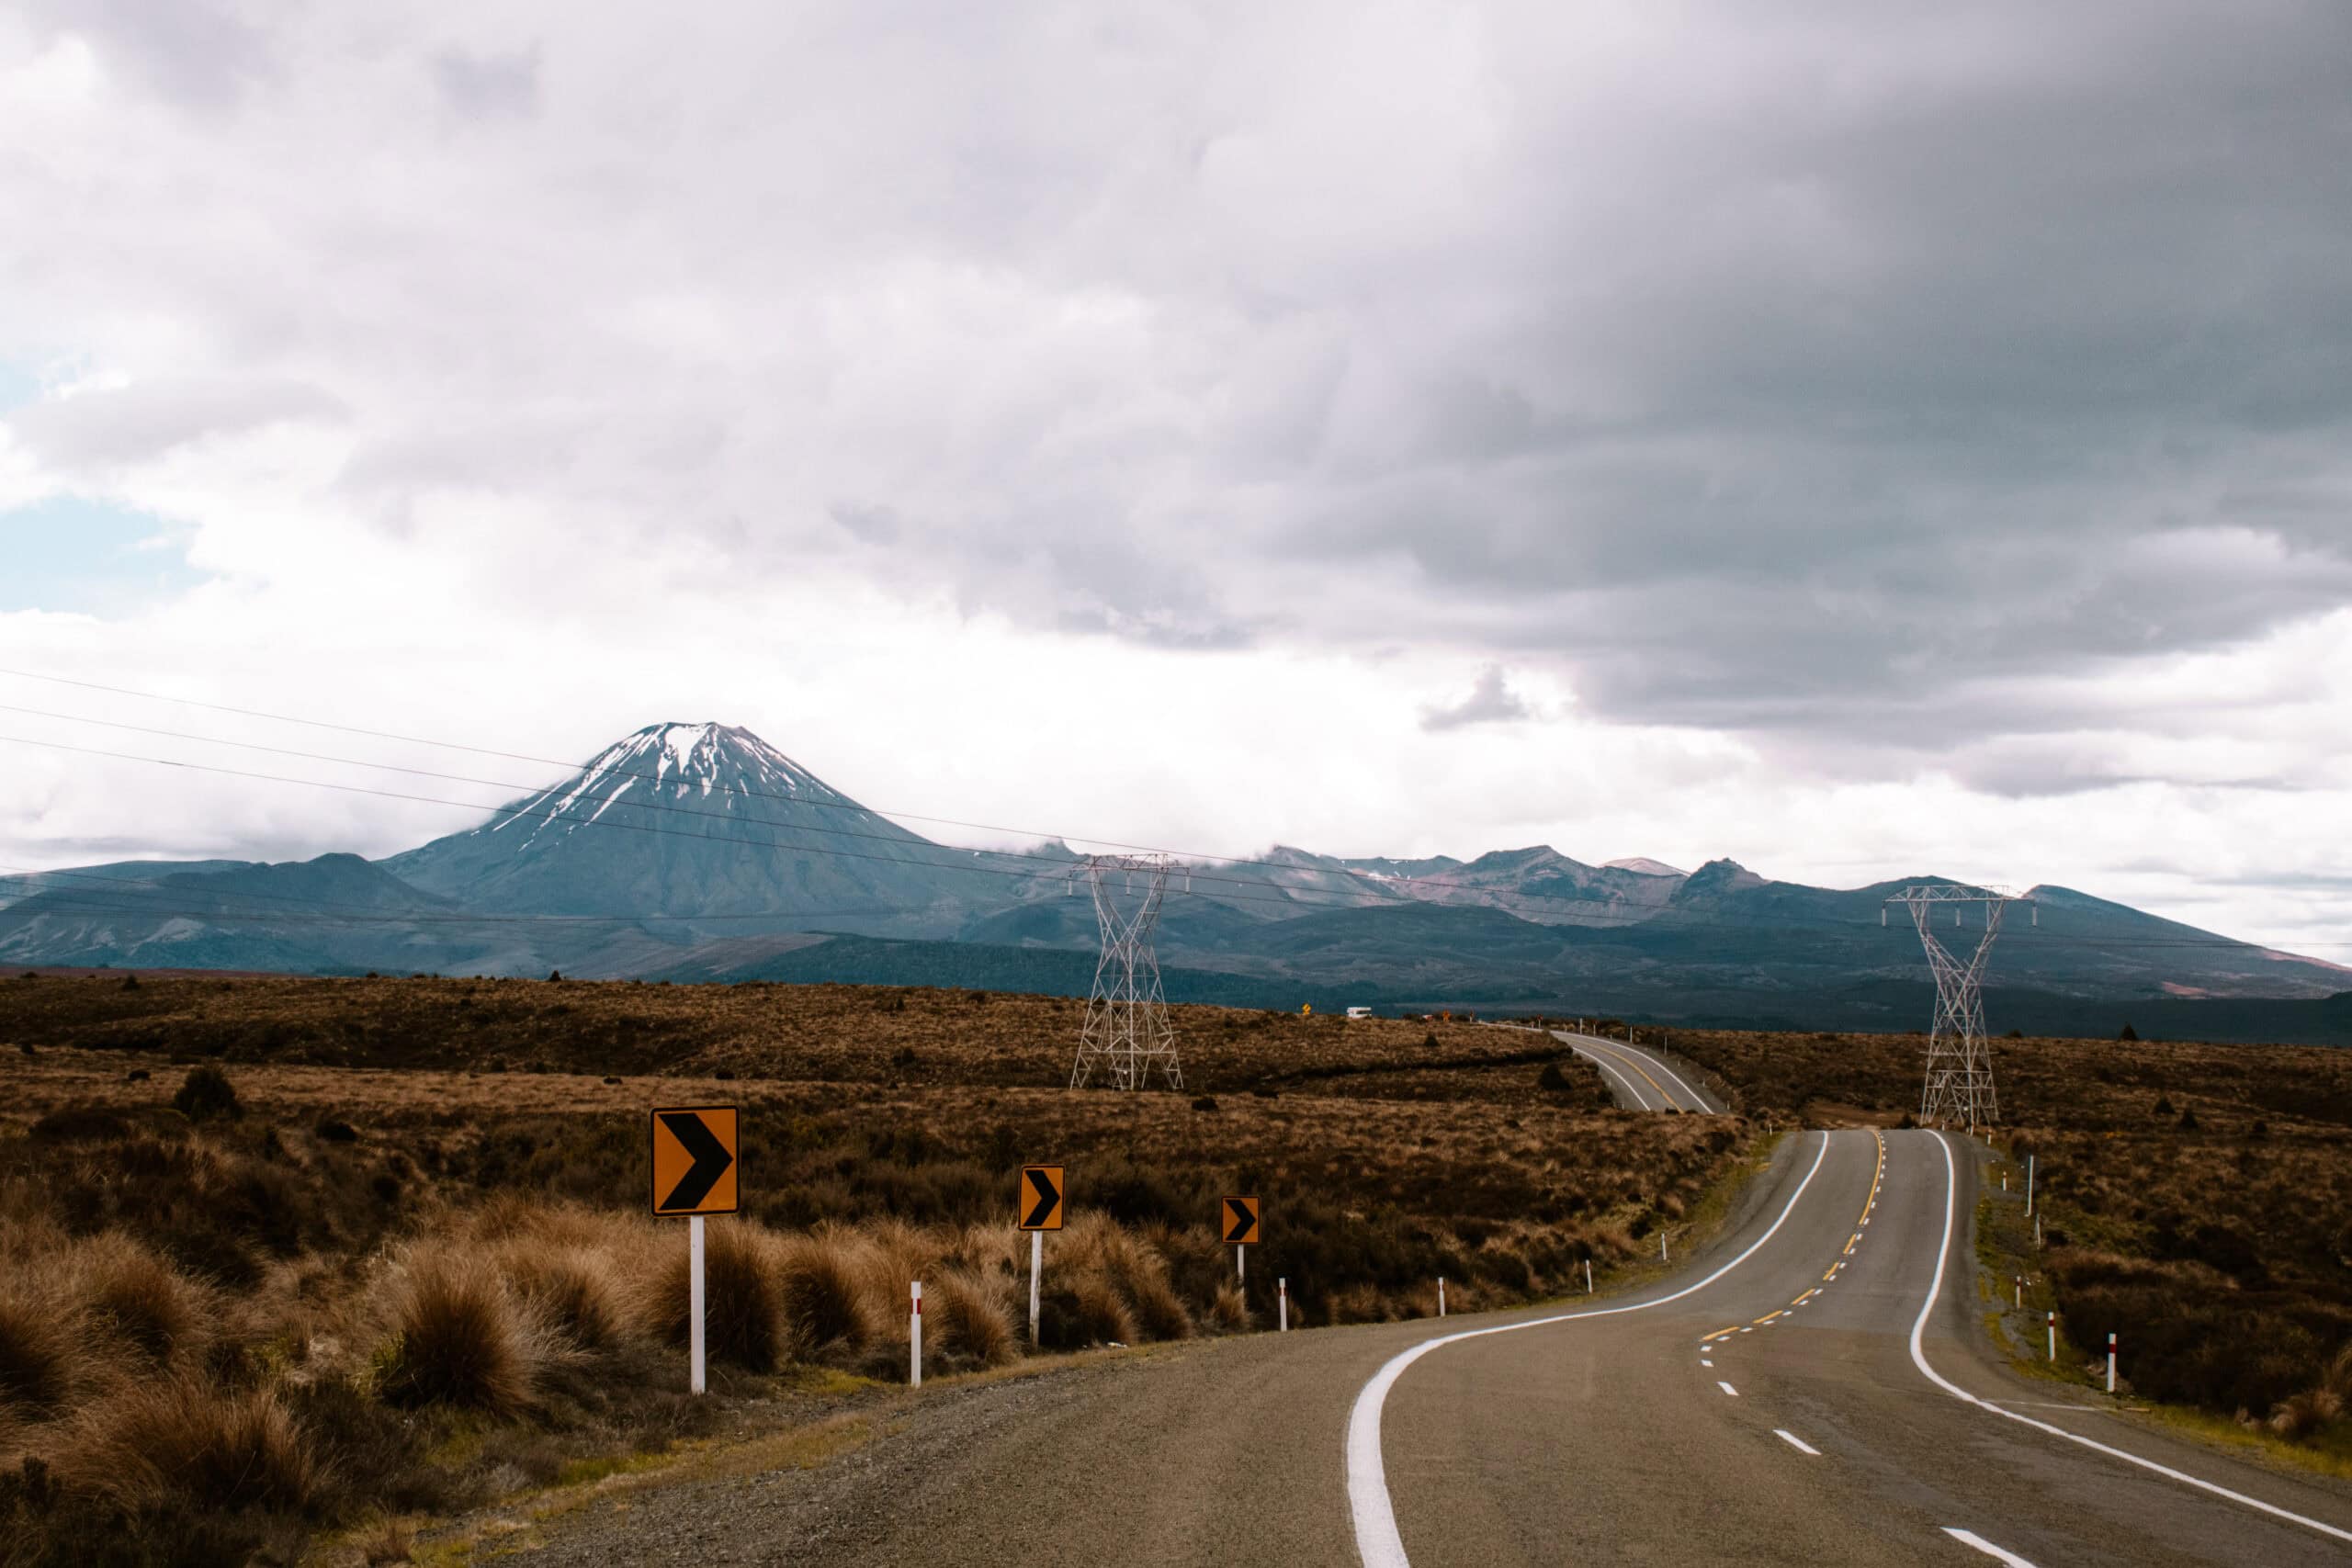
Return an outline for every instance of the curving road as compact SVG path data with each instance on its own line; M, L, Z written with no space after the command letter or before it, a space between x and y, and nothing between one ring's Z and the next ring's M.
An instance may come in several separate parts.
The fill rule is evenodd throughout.
M1973 1244L1976 1151L1931 1133L1850 1131L1792 1136L1743 1198L1724 1237L1677 1275L1641 1292L1508 1314L1221 1340L1071 1373L924 1392L883 1438L828 1465L586 1509L553 1527L543 1562L689 1562L1369 1564L1658 1563L2259 1563L2267 1568L2352 1562L2352 1486L2251 1464L2149 1429L2068 1386L2023 1381L1983 1350Z
M1654 1050L1623 1042L1568 1031L1551 1031L1552 1036L1599 1066L1621 1108L1656 1111L1673 1111L1700 1113L1721 1113L1724 1108L1717 1099L1706 1092L1688 1069L1679 1069Z

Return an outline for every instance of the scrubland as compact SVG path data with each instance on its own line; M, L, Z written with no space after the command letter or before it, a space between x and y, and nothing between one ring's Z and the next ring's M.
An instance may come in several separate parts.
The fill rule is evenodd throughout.
M2066 1343L2097 1350L2065 1363L2086 1376L2110 1331L2120 1334L2120 1373L2136 1394L2194 1408L2352 1459L2352 1052L2335 1048L2006 1038L1994 1043L2002 1148L2020 1169L2033 1159L2043 1227L2038 1248L2025 1227L2018 1269L2035 1276L2027 1311L2054 1307ZM1917 1106L1925 1041L1917 1036L1675 1032L1674 1044L1735 1087L1747 1112L1761 1117L1894 1123Z
M51 976L0 986L0 1563L203 1562L403 1555L399 1517L448 1511L632 1464L718 1432L817 1417L905 1375L907 1283L924 1281L928 1375L1009 1366L1025 1359L1025 1239L1012 1225L1021 1163L1065 1165L1071 1223L1047 1241L1042 1353L1268 1327L1274 1279L1288 1280L1294 1325L1376 1320L1430 1312L1439 1274L1455 1308L1525 1301L1637 1262L1657 1226L1676 1224L1737 1168L1749 1134L1742 1120L1617 1112L1593 1070L1546 1039L1456 1023L1355 1022L1206 1008L1175 1009L1187 1089L1132 1094L1064 1089L1083 1007L1056 998L868 987ZM683 1102L741 1106L743 1213L708 1226L710 1398L684 1396L685 1225L647 1216L647 1111ZM1240 1289L1212 1222L1225 1191L1262 1197L1267 1235Z

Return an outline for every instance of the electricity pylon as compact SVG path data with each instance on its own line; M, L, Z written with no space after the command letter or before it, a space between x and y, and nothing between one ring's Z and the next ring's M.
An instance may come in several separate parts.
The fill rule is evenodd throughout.
M1926 1075L1919 1120L1922 1125L1956 1125L1972 1129L1998 1122L1998 1111L1981 997L1981 980L2007 905L2031 899L1999 888L1958 885L1911 886L1884 903L1905 905L1912 916L1935 976L1938 997L1927 1053ZM1983 931L1973 954L1964 964L1938 940L1931 928L1931 911L1940 906L1951 906L1955 929L1960 926L1962 908L1973 903L1984 906Z
M1155 1065L1164 1071L1170 1089L1183 1089L1152 939L1170 874L1170 858L1165 855L1090 856L1082 868L1091 886L1101 935L1102 951L1070 1081L1072 1089L1085 1086L1098 1063L1107 1069L1110 1086L1122 1089L1141 1089Z

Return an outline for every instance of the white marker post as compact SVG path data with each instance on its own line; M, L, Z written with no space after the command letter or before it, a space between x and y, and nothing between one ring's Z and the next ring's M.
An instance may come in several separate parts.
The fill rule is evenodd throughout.
M2048 1313L2047 1320L2048 1346L2048 1359L2054 1363L2055 1358L2055 1345L2054 1309Z
M1438 1315L1442 1319L1446 1314L1446 1301L1444 1278L1440 1276L1437 1282Z
M1278 1277L1278 1295L1279 1332L1287 1332L1287 1309L1286 1277Z
M698 1395L706 1393L705 1283L705 1217L697 1213L690 1217L690 1272L689 1284L690 1393Z
M2016 1296L2015 1302L2016 1307L2022 1308L2022 1275L2015 1277Z
M1590 1260L1589 1257L1584 1260L1584 1269L1589 1295L1592 1294L1594 1290Z
M922 1283L917 1280L911 1282L910 1342L910 1386L920 1388L922 1379Z
M2110 1394L2114 1393L2116 1386L2117 1355L2117 1334L2111 1331L2109 1337L2106 1391Z
M1236 1259L1237 1282L1246 1282L1246 1247L1240 1244L1236 1244Z
M2027 1192L2026 1213L2030 1215L2035 1214L2035 1181L2037 1156L2029 1155L2029 1183Z
M1042 1231L1032 1231L1028 1311L1029 1333L1033 1348L1039 1343L1040 1305L1041 1296Z

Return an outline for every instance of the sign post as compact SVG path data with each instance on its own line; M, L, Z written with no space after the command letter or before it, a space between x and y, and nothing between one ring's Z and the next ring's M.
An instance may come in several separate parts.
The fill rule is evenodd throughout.
M920 1280L910 1281L910 1386L920 1389L922 1380L922 1284Z
M1063 1229L1065 1181L1063 1167L1037 1165L1023 1167L1019 1227L1031 1235L1028 1315L1029 1336L1034 1347L1039 1340L1041 1293L1042 1238L1044 1232Z
M1279 1277L1278 1281L1279 1332L1287 1332L1287 1307L1286 1277Z
M691 1393L706 1393L706 1358L705 1215L736 1213L740 1206L740 1114L735 1107L659 1108L650 1112L651 1212L658 1216L689 1216L688 1326Z
M1246 1281L1246 1247L1261 1240L1260 1201L1256 1196L1228 1196L1223 1199L1221 1233L1224 1240L1235 1247L1237 1281Z

